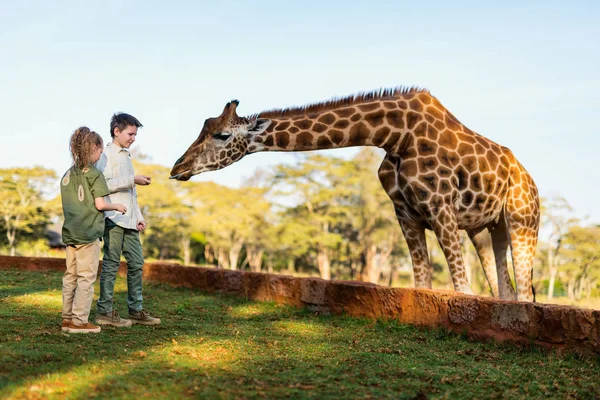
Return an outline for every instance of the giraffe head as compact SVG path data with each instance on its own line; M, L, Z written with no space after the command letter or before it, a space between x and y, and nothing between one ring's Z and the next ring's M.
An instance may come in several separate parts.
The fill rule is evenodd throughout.
M187 181L194 175L209 171L221 169L243 158L248 152L250 136L260 134L266 130L270 124L271 120L254 117L247 118L236 115L236 108L239 103L236 99L226 104L221 115L217 117L207 119L198 137L181 157L175 163L170 174L170 178L182 181Z

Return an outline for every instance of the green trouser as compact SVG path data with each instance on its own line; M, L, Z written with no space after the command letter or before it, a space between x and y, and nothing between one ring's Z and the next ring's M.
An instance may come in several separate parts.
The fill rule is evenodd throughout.
M129 311L139 311L143 308L142 305L143 300L142 293L142 268L144 263L141 244L138 231L133 229L127 229L116 225L110 219L106 219L104 235L104 253L100 278L100 289L99 298L97 304L97 312L103 314L108 314L112 312L113 308L113 299L116 277L120 264L120 257L122 253L127 263L127 287L128 291L127 300Z

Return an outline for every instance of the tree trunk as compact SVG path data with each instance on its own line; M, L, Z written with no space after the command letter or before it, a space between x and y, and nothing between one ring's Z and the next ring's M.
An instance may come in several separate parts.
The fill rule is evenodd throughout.
M247 253L248 263L250 266L250 270L253 272L260 272L262 264L262 262L264 251L263 249L251 248L247 248Z
M221 268L229 268L229 259L227 251L221 248L219 248L217 254L218 267Z
M547 262L548 262L549 273L550 277L549 278L548 295L547 297L549 301L553 298L555 281L556 276L557 272L557 269L554 264L554 252L552 246L549 246L548 251L548 258Z
M291 274L294 274L295 272L295 261L294 257L290 257L287 261L287 272Z
M317 263L319 270L321 278L329 280L330 278L330 262L329 258L325 249L320 249L318 250L317 259Z
M377 246L373 244L366 245L364 257L365 259L365 264L361 276L361 281L366 282L377 283L378 281L380 272L378 263L377 262Z
M243 239L238 238L234 240L229 252L229 255L230 269L235 270L237 269L238 262L240 253L244 243Z
M570 280L569 278L567 289L568 298L573 301L575 301L575 278L571 278Z
M183 259L184 265L190 265L191 257L191 252L190 241L189 237L182 238L180 243L182 248L183 254Z

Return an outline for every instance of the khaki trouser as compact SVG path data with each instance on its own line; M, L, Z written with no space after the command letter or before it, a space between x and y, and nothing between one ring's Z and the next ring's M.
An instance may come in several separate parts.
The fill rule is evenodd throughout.
M62 287L63 303L62 317L66 319L72 319L74 323L79 325L88 323L88 319L94 292L94 283L96 279L98 270L100 250L100 239L91 243L66 247L66 262L67 268L64 274Z

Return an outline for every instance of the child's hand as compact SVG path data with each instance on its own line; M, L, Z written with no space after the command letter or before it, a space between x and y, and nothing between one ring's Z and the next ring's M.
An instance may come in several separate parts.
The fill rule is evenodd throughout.
M135 184L140 185L149 185L151 182L151 178L150 176L140 175L136 175L134 178L134 180Z
M126 213L127 209L123 204L114 204L115 208L115 210L124 214Z

